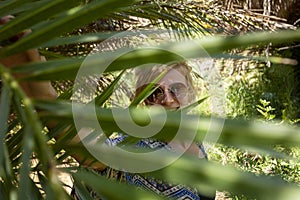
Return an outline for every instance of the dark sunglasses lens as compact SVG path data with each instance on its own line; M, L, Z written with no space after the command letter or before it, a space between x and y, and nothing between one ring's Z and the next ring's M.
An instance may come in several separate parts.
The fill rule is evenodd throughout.
M173 98L177 100L177 101L182 99L187 95L188 91L187 87L184 84L180 83L173 83L175 84L171 84L168 88L168 92L173 96ZM165 92L163 88L155 86L156 87L157 87L153 92L152 94L147 97L147 101L150 103L160 103L165 97Z
M152 94L148 96L147 100L150 102L154 103L160 101L164 96L164 90L160 87L159 87L155 89Z
M170 93L174 96L173 97L177 98L179 100L187 95L188 91L187 87L184 84L180 83L175 83L171 85L170 84L169 89Z

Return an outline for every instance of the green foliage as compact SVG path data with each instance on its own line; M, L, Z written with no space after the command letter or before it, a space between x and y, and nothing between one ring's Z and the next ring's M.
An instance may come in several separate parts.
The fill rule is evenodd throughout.
M70 36L69 33L100 18L117 17L131 22L129 15L147 18L154 24L160 21L168 22L163 25L182 31L186 29L207 32L205 26L216 26L223 21L211 14L207 15L193 7L184 7L185 11L191 11L188 18L178 14L180 6L175 4L162 3L161 10L156 9L159 4L146 2L132 4L136 1L127 0L81 1L51 1L47 0L35 1L1 1L0 13L5 14L13 14L17 17L0 28L0 41L5 40L25 29L32 29L32 33L18 41L0 49L0 57L5 58L16 53L43 46L43 54L52 57L52 61L31 63L9 70L0 65L1 80L0 125L0 198L5 199L70 199L58 177L59 172L63 171L73 176L75 185L81 195L87 197L86 184L111 199L122 199L126 196L131 199L162 199L146 191L140 191L127 185L108 180L82 166L72 165L69 158L75 153L87 159L95 160L82 144L71 145L70 141L77 135L72 108L82 112L82 119L90 119L92 105L77 103L72 107L70 100L74 79L84 57L73 58L61 56L56 57L48 48L72 44L76 46L81 42L93 43L109 36L115 32ZM294 199L300 196L299 183L299 149L293 146L299 146L300 141L299 128L283 125L277 125L251 121L226 119L219 142L231 146L238 146L242 149L255 149L255 154L225 147L226 156L215 154L216 160L229 159L223 164L232 164L231 161L244 164L241 168L252 173L240 171L235 168L216 163L196 160L195 158L184 157L168 167L150 174L170 181L195 186L203 193L211 195L215 189L222 191L224 190L265 199ZM202 45L212 57L218 57L222 52L240 48L255 47L272 42L278 44L289 41L300 41L300 30L287 30L270 33L262 32L230 37L218 36L207 37L200 40L196 38L191 42L183 41L166 44L169 49L176 49L190 58L198 57L198 44ZM181 59L170 52L142 50L121 57L111 64L106 72L121 74L110 83L101 88L94 98L97 103L96 113L99 123L103 124L107 135L120 130L116 124L111 108L106 107L113 89L122 75L122 71L150 62L164 63ZM54 101L38 101L28 98L20 86L23 80L35 81L44 80L50 81L57 80L69 81L67 87L62 89L60 98ZM258 105L259 95L251 93L257 88L246 83L252 78L247 71L248 78L240 81L243 87L231 94L230 99L239 96L245 105L233 105L239 110L234 117L249 114L246 108L251 100L251 109L259 109L266 119L270 120L274 117L271 111L278 110L268 101L261 101L262 105ZM159 139L173 138L174 132L182 123L187 135L194 130L194 125L199 119L198 114L188 115L186 121L182 121L179 113L170 111L165 126L155 137ZM202 141L211 124L211 118L206 116L201 118L195 140ZM154 159L142 158L138 160L124 159L135 164L163 163L170 155L163 155ZM94 57L88 65L92 71L104 65L104 60L111 57L101 58ZM145 110L136 109L136 120L147 125L149 117ZM124 123L131 124L124 110L119 109L119 117ZM281 175L284 179L297 184L289 184L276 177L264 176L269 175ZM161 113L155 113L153 123L159 124ZM290 102L284 102L286 112L291 113ZM49 130L44 127L51 122L60 120ZM119 158L116 152L101 151ZM271 61L282 63L282 59L270 58ZM67 127L65 135L55 139ZM221 120L213 118L213 123L218 125ZM281 150L276 154L273 149L275 145ZM25 75L17 80L13 74ZM259 58L251 58L256 63ZM193 22L196 15L199 21ZM208 8L213 13L212 5ZM233 24L240 24L237 19ZM228 15L220 13L224 18ZM267 156L259 156L268 152ZM202 10L208 7L204 4ZM225 22L232 22L231 18ZM37 175L34 180L32 175ZM37 162L34 166L33 161Z
M257 105L257 109L260 114L264 117L264 119L269 121L275 118L275 115L271 113L276 109L270 106L270 102L262 99L260 99L260 101L261 105Z

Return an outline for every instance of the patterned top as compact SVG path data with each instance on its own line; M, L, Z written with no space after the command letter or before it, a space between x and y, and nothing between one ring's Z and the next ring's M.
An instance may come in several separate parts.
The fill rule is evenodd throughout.
M198 193L196 189L185 186L180 184L178 185L173 185L161 180L156 179L152 177L148 177L140 175L141 174L131 173L125 172L113 169L113 168L108 167L102 171L97 171L97 173L101 174L109 179L121 181L145 189L149 191L155 192L155 193L172 199L183 200L192 200L215 199L213 198L208 198ZM150 139L141 139L136 145L137 147L150 148L154 150L164 148L167 150L173 150L167 143ZM114 146L125 140L129 136L121 134L117 134L113 137L106 140L107 144ZM200 154L207 158L206 153L202 144L198 145ZM90 191L91 196L95 199L106 199L102 197L100 198L94 191ZM73 192L75 199L81 200L74 190Z

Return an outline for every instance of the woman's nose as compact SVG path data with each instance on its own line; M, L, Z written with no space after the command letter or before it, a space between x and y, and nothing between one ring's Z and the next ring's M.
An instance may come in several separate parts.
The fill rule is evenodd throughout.
M179 106L177 101L175 100L173 96L169 91L165 91L165 95L163 105L170 107L177 107Z

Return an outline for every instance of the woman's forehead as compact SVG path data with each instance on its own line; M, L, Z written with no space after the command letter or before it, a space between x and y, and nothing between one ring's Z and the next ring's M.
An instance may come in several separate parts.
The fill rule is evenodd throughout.
M187 81L184 75L179 71L175 69L170 69L166 74L165 76L161 78L158 82L160 84L167 84L167 85L175 83L182 83L186 85L187 85Z

